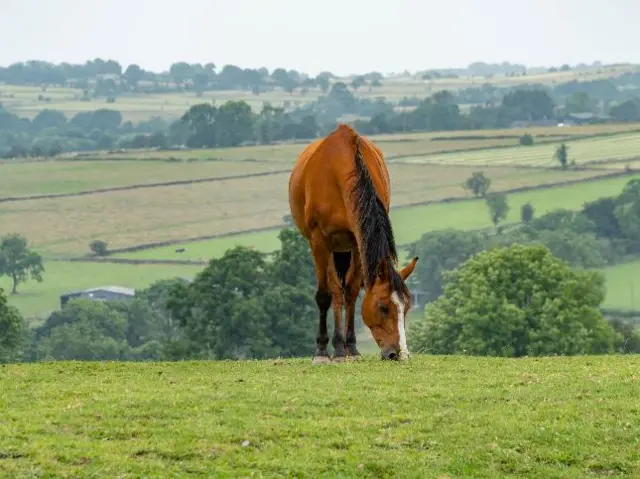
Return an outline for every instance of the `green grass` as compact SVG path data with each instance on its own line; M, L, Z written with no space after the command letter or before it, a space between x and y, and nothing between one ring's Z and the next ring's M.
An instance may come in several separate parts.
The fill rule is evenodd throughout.
M144 184L214 177L224 177L257 173L287 169L288 165L280 165L276 163L261 163L236 161L182 162L165 161L161 162L124 160L76 161L54 160L39 162L22 162L18 161L0 162L0 197L71 193L102 188L119 187L135 184Z
M405 244L418 240L425 232L452 228L468 230L490 227L491 223L487 207L483 200L473 200L461 202L442 203L396 209L392 209L391 217L398 244ZM533 204L537 217L556 208L578 209L586 202L605 196L611 196L619 194L626 183L633 178L640 178L640 175L636 175L575 184L559 187L508 194L510 209L507 221L519 221L521 206L529 201ZM170 246L114 255L116 257L143 259L200 259L221 256L228 248L238 244L252 247L265 252L273 251L279 247L276 230L232 236L219 239L186 243ZM185 253L175 253L176 248L186 248ZM523 170L522 175L529 174Z
M363 362L312 366L310 359L224 362L135 363L59 362L11 365L0 368L0 406L3 412L0 439L0 473L7 477L354 477L468 478L523 477L533 478L640 477L638 428L640 421L640 356L576 357L509 359L460 357L434 357L415 355L408 363L390 364L368 356Z
M607 292L603 307L610 308L630 310L640 310L640 261L636 261L617 265L604 269L603 272L606 278L606 284Z
M477 165L506 165L557 166L559 162L553 157L558 143L552 143L525 147L521 146L508 148L463 152L452 154L447 153L403 158L395 161L406 163L427 163ZM640 156L640 132L567 141L569 162L575 160L576 164L583 165L597 161L633 158Z
M139 288L145 287L158 280L179 276L192 277L203 267L186 265L124 265L109 263L100 264L92 263L54 261L44 261L45 271L42 284L32 280L19 285L17 295L9 295L9 303L17 307L24 317L41 319L60 306L59 296L63 293L93 287L111 285ZM3 276L0 280L0 285L7 293L11 290L9 280Z

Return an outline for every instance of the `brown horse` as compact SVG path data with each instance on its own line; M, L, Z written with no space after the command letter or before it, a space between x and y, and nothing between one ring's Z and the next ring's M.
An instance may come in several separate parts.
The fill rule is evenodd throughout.
M316 300L319 312L319 320L314 363L330 362L328 351L327 313L333 302L335 324L332 342L334 349L334 360L357 359L361 356L357 350L354 321L356 300L363 285L365 290L362 306L362 317L381 350L382 359L406 359L409 355L406 343L405 316L411 305L411 297L405 281L415 268L417 257L401 270L396 271L397 255L393 232L388 214L390 202L390 180L382 153L371 141L361 136L349 126L342 124L325 138L317 140L305 148L295 163L289 182L289 199L292 216L297 227L309 242L315 263L317 282ZM342 304L346 302L346 334L342 331Z

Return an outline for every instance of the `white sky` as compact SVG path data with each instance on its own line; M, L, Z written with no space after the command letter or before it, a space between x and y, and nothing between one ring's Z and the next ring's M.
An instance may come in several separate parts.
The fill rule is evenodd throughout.
M474 61L498 62L509 61L534 66L602 62L640 62L640 37L636 34L640 18L640 0L443 0L430 2L417 0L126 0L0 0L0 66L30 59L78 63L97 57L115 59L126 67L130 62L155 71L166 70L174 61L213 62L220 68L229 62L242 67L292 68L311 74L327 69L338 74L362 73L374 70L385 73L447 67L463 67Z

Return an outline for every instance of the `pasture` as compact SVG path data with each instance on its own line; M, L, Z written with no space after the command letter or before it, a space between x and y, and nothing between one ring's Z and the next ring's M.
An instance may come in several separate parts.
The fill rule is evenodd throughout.
M107 241L112 249L170 240L174 241L261 228L273 228L283 224L283 216L289 213L287 187L289 176L287 172L263 177L245 177L182 185L113 191L90 195L23 201L0 204L3 220L29 238L33 244L47 254L60 256L79 255L88 252L88 244L95 239ZM461 185L475 170L469 167L458 167L411 165L390 165L393 187L393 207L468 195ZM602 172L592 171L561 172L550 170L523 170L506 167L486 172L492 179L492 189L500 190L593 177ZM392 217L401 242L413 241L434 221L424 206L403 213L412 227L402 225L405 220ZM488 215L484 213L473 220L473 225L487 225ZM482 202L473 212L486 208ZM184 165L184 171L189 170L190 165ZM467 205L457 206L466 211ZM406 234L407 228L411 228L412 233Z
M510 359L455 356L441 357L414 355L408 363L387 363L368 355L363 362L312 366L310 358L292 360L175 362L171 363L63 362L8 365L0 369L0 402L3 412L3 432L0 436L0 473L9 477L58 476L142 477L160 474L164 476L269 477L432 477L483 478L524 476L532 478L639 477L637 426L640 416L637 400L640 394L640 357L631 355Z
M519 147L461 152L454 154L437 154L402 158L394 161L399 162L417 164L429 163L454 165L458 164L482 166L487 165L507 165L516 164L534 166L557 166L558 162L554 157L555 150L558 145L556 142L549 144L541 144L524 147ZM631 160L637 160L640 155L640 132L629 133L602 137L580 139L567 142L569 162L575 161L576 165L588 165L592 163L626 159Z
M7 109L21 116L32 118L44 108L56 109L62 111L69 117L81 112L104 108L113 108L121 111L124 119L136 122L158 116L170 119L177 119L192 105L204 102L220 104L231 100L247 102L255 112L259 112L266 101L275 106L296 107L315 101L323 92L317 88L304 90L297 89L291 94L278 89L256 95L249 91L232 90L228 91L206 91L199 99L194 92L155 94L140 94L130 93L118 95L115 103L107 103L105 98L92 98L88 101L82 100L83 91L79 89L55 87L44 88L0 84L0 100ZM418 76L402 75L382 80L382 86L373 88L367 86L357 89L354 93L357 97L372 99L383 97L388 101L396 102L406 97L424 98L438 91L446 89L453 90L471 87L479 87L487 83L498 86L513 86L532 82L550 85L574 80L585 81L614 77L633 70L633 66L620 65L615 67L608 67L597 70L578 72L574 71L556 72L509 77L497 75L489 79L482 77L468 77L422 80ZM351 78L338 78L333 82L342 81L349 83Z
M66 293L88 288L100 286L114 285L135 288L145 288L155 281L175 277L182 277L191 278L200 271L203 267L188 265L158 265L154 264L136 265L107 263L99 264L84 262L50 261L44 261L45 270L43 283L39 283L31 280L18 286L18 295L9 295L9 302L18 308L25 318L34 319L38 322L46 318L46 315L60 307L59 295ZM8 278L2 277L0 281L0 287L9 293L11 284Z
M607 291L605 299L602 306L606 308L622 309L627 310L640 310L640 261L636 261L612 266L603 270L606 280L606 287Z
M415 241L425 232L453 228L468 230L486 228L492 226L486 203L481 199L470 199L466 201L438 203L391 209L391 218L397 241L401 245ZM510 209L506 222L516 222L520 220L520 207L527 202L531 202L538 216L557 208L578 209L584 202L594 200L603 196L617 195L631 178L640 178L640 174L633 176L626 176L509 194L508 199ZM221 256L228 247L234 244L241 244L265 251L271 251L278 248L277 237L278 230L272 230L203 241L187 242L169 246L115 254L115 257L142 259L182 259L205 260L212 257ZM539 184L543 172L549 174L549 178L560 173L546 170L518 170L513 173L518 181L526 182L531 178L533 184ZM448 193L456 188L464 193L459 185L465 179L459 179L457 183L452 179L448 189L444 186L440 186L441 198L448 197ZM428 182L421 183L420 178L416 178L416 188L429 189ZM515 183L508 183L510 179L505 179L502 188L514 187ZM442 184L442 176L435 174L429 177ZM487 174L498 184L494 176L495 172L492 168ZM395 198L407 193L401 190L393 193ZM184 252L176 253L176 248L186 248ZM461 178L469 175L472 170L467 170ZM405 183L399 182L400 189ZM397 207L395 199L393 205Z

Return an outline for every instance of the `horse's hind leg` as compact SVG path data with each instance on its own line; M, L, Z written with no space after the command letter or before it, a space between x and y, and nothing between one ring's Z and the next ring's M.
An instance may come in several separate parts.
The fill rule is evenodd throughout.
M327 348L329 340L327 326L327 314L332 302L332 294L328 285L328 268L330 257L330 252L320 231L316 230L312 233L310 244L315 264L317 279L317 289L315 297L319 313L318 332L316 338L316 350L313 361L314 364L318 364L330 362L330 357Z
M342 311L344 303L344 297L345 283L351 255L349 252L332 252L333 261L329 265L329 285L332 292L332 305L334 317L334 328L332 340L334 351L333 360L339 362L344 360L346 356L346 342L342 324Z
M353 252L351 264L347 278L345 291L346 313L346 347L349 360L357 360L361 358L360 354L356 346L355 321L355 316L356 302L362 286L362 281L363 277L359 255L358 256L357 250Z

